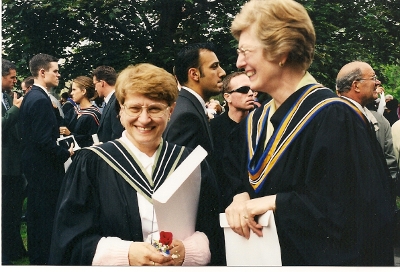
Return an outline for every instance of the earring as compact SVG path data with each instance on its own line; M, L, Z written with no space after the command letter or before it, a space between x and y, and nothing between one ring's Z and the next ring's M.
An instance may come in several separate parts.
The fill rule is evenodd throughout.
M280 62L279 61L279 66L282 67L284 66L284 63Z

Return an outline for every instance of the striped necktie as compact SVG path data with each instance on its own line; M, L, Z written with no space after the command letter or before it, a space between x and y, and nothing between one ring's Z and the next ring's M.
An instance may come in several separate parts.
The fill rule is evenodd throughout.
M8 110L10 109L10 106L6 93L3 93L3 103L7 111Z

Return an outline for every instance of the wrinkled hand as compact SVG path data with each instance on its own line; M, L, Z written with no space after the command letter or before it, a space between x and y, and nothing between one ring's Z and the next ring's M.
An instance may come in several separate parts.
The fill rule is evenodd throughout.
M276 195L270 195L272 196L267 196L253 199L246 201L245 206L246 206L248 221L247 219L247 223L249 227L254 233L260 237L262 237L262 225L258 224L256 220L256 217L265 213L269 210L275 210L275 207Z
M250 199L249 194L247 193L242 193L237 195L233 198L233 202L226 208L225 212L228 223L231 229L236 233L248 239L249 239L250 235L249 227L247 223L247 218L246 220L247 215L246 204L245 206L246 201Z
M164 256L156 249L150 244L145 242L132 242L130 246L128 255L129 261L129 265L134 266L147 266L174 265L174 261L171 256Z
M22 95L19 99L18 96L18 95L15 91L13 94L13 105L19 108L20 108L20 107L22 103L23 98Z
M169 248L171 257L173 258L175 267L176 266L181 266L184 261L185 257L185 248L181 240L173 240Z

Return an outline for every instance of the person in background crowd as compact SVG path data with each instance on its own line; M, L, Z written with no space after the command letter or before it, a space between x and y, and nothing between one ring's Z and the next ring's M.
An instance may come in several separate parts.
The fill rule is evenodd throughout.
M115 85L117 74L114 68L107 66L98 66L92 73L93 79L93 83L98 96L104 98L105 106L102 112L100 123L97 133L100 142L105 142L119 138L122 134L123 130L123 126L122 126L118 116L119 106L116 100L114 92L115 92Z
M2 238L2 264L7 265L19 259L27 254L20 234L22 209L24 194L24 188L25 180L22 173L21 156L21 142L18 131L17 125L20 108L23 98L17 98L17 93L14 93L14 100L6 92L12 90L17 82L16 77L16 65L10 61L3 58L2 63L2 123L1 127L2 137L2 169L1 167L2 175L2 216L1 220Z
M236 133L231 133L232 148L224 160L224 166L236 191L233 201L225 211L228 223L233 231L247 239L252 235L262 236L262 226L257 223L257 217L269 210L273 210L281 251L282 265L381 266L394 266L393 227L394 211L387 168L382 152L376 152L377 141L370 136L374 136L368 123L358 108L346 100L337 97L335 93L319 84L307 71L314 57L316 36L312 22L305 8L294 0L251 0L245 4L232 23L231 32L238 41L238 56L236 67L243 69L250 80L251 89L271 94L272 100L250 113L243 126L239 126ZM364 76L366 80L349 84L374 84L372 73Z
M400 119L393 124L391 128L393 140L394 153L395 153L398 163L399 169L400 167Z
M209 120L214 119L214 117L218 116L223 113L223 109L219 101L215 99L210 99L206 104L207 113Z
M387 100L386 103L386 108L384 114L383 114L384 116L389 122L391 126L398 120L399 120L399 118L397 114L398 104L398 100L392 96L391 96L392 98Z
M74 154L72 145L69 150L57 145L57 138L59 138L59 125L49 92L51 88L58 86L60 77L58 65L58 59L49 55L40 53L32 57L29 63L29 67L34 79L34 84L32 88L25 96L20 108L19 120L18 120L20 136L22 140L22 169L28 183L27 190L27 227L29 260L31 265L42 265L47 264L49 255L52 230L56 204L62 180L64 176L64 163L68 158Z
M179 52L175 60L175 74L182 87L179 93L175 109L164 133L163 137L169 142L193 148L200 144L210 155L213 150L213 145L211 131L209 125L207 111L205 104L211 97L218 94L222 88L222 79L226 74L224 70L220 67L220 63L215 53L214 45L210 43L188 44Z
M232 187L229 179L225 172L223 165L224 156L230 156L227 153L227 145L231 144L228 140L231 132L242 120L246 118L249 112L254 109L254 93L250 88L250 81L247 75L243 72L235 72L226 76L223 81L223 86L222 93L228 108L224 113L217 118L212 119L210 122L211 132L212 132L215 149L212 155L212 162L210 163L212 166L218 182L223 203L222 212L232 201Z
M70 122L64 126L60 127L60 134L67 136L73 135L80 148L93 145L92 135L97 133L101 116L99 109L91 103L91 99L93 99L96 94L93 83L91 78L84 76L79 76L72 81L72 90L71 94L73 101L79 105L79 108L76 108Z
M63 92L62 94L61 92L60 99L60 103L62 107L67 101L69 97L69 96L68 92Z
M26 78L21 82L21 88L23 92L24 95L31 89L34 83L34 78L31 76L30 76Z
M393 146L395 155L397 160L398 168L400 171L400 119L393 124L391 128L393 140ZM397 174L396 187L396 194L399 198L400 196L400 172L399 170ZM396 212L398 213L397 216L399 216L400 214L399 210ZM398 242L400 242L400 236L398 236L399 238Z
M374 133L371 137L373 144L377 138L381 149L377 148L377 152L383 151L388 169L394 184L398 170L396 158L393 149L392 135L389 122L380 114L375 111L370 111L366 106L377 98L378 94L378 87L381 83L376 77L375 73L371 66L367 63L359 61L355 61L345 65L338 75L337 83L339 96L350 101L352 103L357 106L359 110L363 113L368 120ZM376 147L376 144L371 147ZM372 78L368 76L373 75Z
M169 248L174 257L161 255L150 243L146 241L148 237L159 237L157 219L152 202L152 196L162 184L166 178L190 153L191 149L169 143L162 139L162 134L173 111L178 93L177 85L173 75L160 68L150 64L140 64L126 68L119 74L116 84L116 97L120 106L121 121L125 129L121 138L96 146L79 150L66 174L57 207L50 259L52 265L122 265L149 266L172 265L218 265L223 263L223 234L219 224L219 212L215 205L218 200L217 185L210 168L205 160L201 163L201 185L196 224L196 232L182 241L174 239ZM181 207L177 206L170 214L179 214Z

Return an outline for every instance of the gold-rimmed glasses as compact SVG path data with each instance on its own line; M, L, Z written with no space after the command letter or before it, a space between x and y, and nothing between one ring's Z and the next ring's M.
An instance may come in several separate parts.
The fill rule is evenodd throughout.
M375 83L377 80L377 76L375 75L370 78L362 78L357 80L357 81L366 80L373 80Z
M238 55L243 54L245 57L247 53L252 51L251 49L237 48L236 50Z
M125 105L124 103L123 108L126 114L131 117L139 117L142 112L145 107L147 112L147 113L150 117L154 118L158 118L162 117L165 113L169 106L162 103L153 103L146 106L139 104Z

